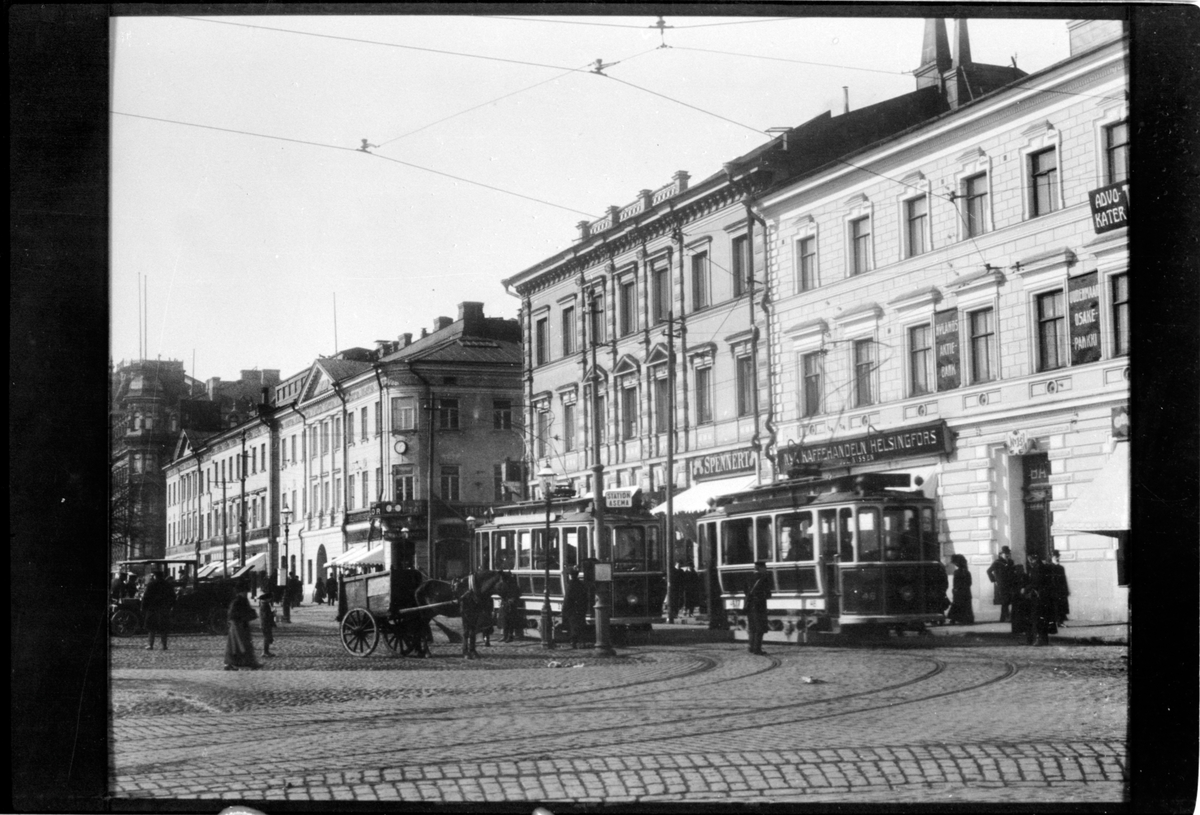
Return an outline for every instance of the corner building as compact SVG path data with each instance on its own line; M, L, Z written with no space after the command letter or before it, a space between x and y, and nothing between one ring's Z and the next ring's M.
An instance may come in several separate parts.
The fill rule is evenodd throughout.
M1128 128L1128 41L1120 21L1070 22L1071 57L986 93L955 67L970 62L966 23L956 23L952 50L942 21L930 21L917 85L953 89L954 109L773 187L759 198L767 229L767 293L773 308L770 336L771 413L779 428L774 460L781 473L794 463L818 463L835 474L896 470L918 473L939 503L942 555L964 554L971 566L976 619L998 618L986 570L1004 545L1022 565L1027 553L1059 550L1068 577L1072 618L1125 621L1128 605L1124 558L1129 533L1127 451L1129 381Z

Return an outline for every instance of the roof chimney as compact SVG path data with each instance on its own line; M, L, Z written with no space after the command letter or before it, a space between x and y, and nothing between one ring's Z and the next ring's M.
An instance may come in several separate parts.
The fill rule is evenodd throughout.
M463 301L459 306L459 320L464 323L464 332L471 333L478 331L481 327L484 319L483 302Z
M850 111L849 95L849 91L848 86L843 86L844 98L844 109L843 113L847 115Z
M412 333L402 333L399 338L401 348L405 348L411 345L412 339Z
M427 328L422 328L420 338L422 339L427 337L429 332Z
M218 395L218 391L221 384L221 377L211 377L206 381L208 395L210 399L215 401Z
M451 325L453 321L450 317L444 316L435 317L434 326L434 331L440 331Z

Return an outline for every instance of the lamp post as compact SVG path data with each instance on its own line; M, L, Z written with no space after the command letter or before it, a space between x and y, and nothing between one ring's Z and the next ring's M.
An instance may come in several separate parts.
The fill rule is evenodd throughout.
M540 626L542 647L547 650L555 648L553 633L553 627L549 595L551 553L550 555L551 532L552 494L555 474L547 462L537 474L542 481L546 507L546 525L542 548L544 564L544 592Z
M481 563L477 563L477 555L474 537L474 529L478 520L472 515L468 515L466 521L468 528L469 545L468 552L468 572L473 573L484 568Z
M292 512L285 503L280 513L285 533L283 562L285 566L279 570L279 580L283 590L282 608L283 614L283 622L290 623L290 603L287 580L286 565L289 559L289 526Z

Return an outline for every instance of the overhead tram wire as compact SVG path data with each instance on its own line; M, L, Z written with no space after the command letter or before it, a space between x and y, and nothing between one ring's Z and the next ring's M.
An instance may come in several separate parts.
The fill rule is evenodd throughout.
M772 135L765 131L742 123L713 112L651 90L603 73L598 69L593 72L619 83L652 95L719 119L742 128L767 136Z
M846 65L824 63L752 54L746 54L708 49L683 46L671 46L672 50L700 52L754 59L759 59L822 67L863 71L899 76L911 75L913 71L894 71Z
M649 29L655 30L660 27L653 24L645 26L628 24L598 23L586 22L575 20L565 20L501 16L497 15L480 15L489 19L493 19L537 23L577 25L603 27L616 27L643 30ZM803 18L788 17L786 18L760 18L737 20L725 22L694 24L696 25L674 25L666 27L676 29L695 28L767 22L786 22Z
M419 165L384 156L358 148L303 140L175 120L128 113L112 110L111 114L189 127L212 130L240 135L299 144L347 152L364 153L373 157L476 186L581 215L594 219L599 216L576 209L461 177Z

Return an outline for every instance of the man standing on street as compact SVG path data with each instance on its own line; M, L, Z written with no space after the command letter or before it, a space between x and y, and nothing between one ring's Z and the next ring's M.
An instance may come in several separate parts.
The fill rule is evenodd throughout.
M749 650L750 654L766 655L762 648L762 641L767 629L767 602L771 595L770 576L764 561L756 561L755 572L746 594L744 610L747 616L749 639Z
M986 573L990 580L994 585L994 605L1000 605L1001 609L1000 622L1007 622L1010 618L1010 606L1012 602L1012 578L1014 567L1009 546L1002 546L998 557L989 568Z
M578 648L585 638L586 619L588 611L588 597L585 585L580 579L578 568L573 566L569 570L569 578L565 588L563 606L563 616L568 628L572 649Z
M142 610L149 639L145 650L153 650L156 635L161 638L163 651L168 650L168 639L171 610L175 602L175 592L169 583L157 572L152 572L142 598Z

